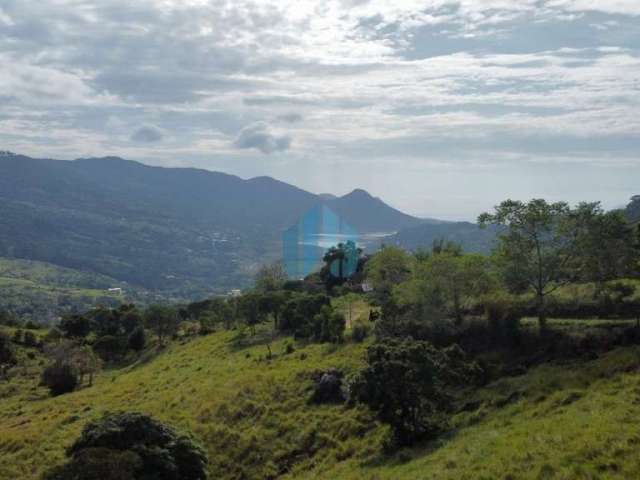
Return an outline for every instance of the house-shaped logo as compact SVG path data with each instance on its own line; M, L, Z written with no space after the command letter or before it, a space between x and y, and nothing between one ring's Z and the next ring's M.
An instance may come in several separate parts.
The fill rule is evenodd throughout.
M350 250L354 250L358 237L357 231L348 224L338 215L325 205L317 205L300 218L298 222L283 233L283 260L286 273L292 279L301 279L321 268L323 261L323 257L330 248L342 244L346 246L347 257ZM340 273L346 276L352 267L350 260L346 257L340 266ZM332 265L331 272L335 275L336 268Z

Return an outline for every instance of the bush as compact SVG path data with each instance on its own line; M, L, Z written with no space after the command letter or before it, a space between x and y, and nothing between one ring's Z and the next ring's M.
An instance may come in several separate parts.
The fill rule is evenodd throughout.
M113 361L121 357L126 351L126 339L118 336L110 335L106 335L96 339L93 345L93 350L97 353L100 358L106 362L109 361Z
M24 332L22 329L19 329L15 330L12 341L17 344L22 344L24 340Z
M127 343L129 348L136 351L140 351L145 348L146 342L146 334L144 328L141 326L136 327L131 333L128 338L128 342Z
M62 466L55 467L44 476L44 480L135 480L137 471L142 468L142 461L137 453L130 451L122 452L105 448L89 448L79 452L72 461Z
M78 386L78 373L77 368L68 363L63 363L57 362L48 366L42 373L42 383L49 388L51 394L55 396L70 392L71 392Z
M522 307L515 297L506 293L499 292L485 297L483 301L485 312L490 329L495 338L505 339L508 341L514 340L518 335L520 328L520 322L522 314Z
M95 480L99 479L164 480L205 480L207 459L202 449L186 436L177 434L169 427L145 415L137 413L106 414L102 419L88 423L84 428L81 435L67 451L67 456L71 458L66 465L54 468L45 476L45 480Z
M314 375L314 388L312 396L310 400L313 403L339 403L345 400L342 390L342 383L343 373L335 369L331 369L324 372L316 372Z
M313 333L311 336L315 339L322 342L327 342L338 343L342 341L346 323L345 317L341 313L334 311L330 305L324 305L321 309L321 311L313 317Z
M56 327L52 327L47 333L44 338L45 343L55 343L59 341L63 338L64 335L62 331Z
M351 337L354 342L360 343L365 340L369 333L370 329L369 325L361 321L358 321L352 326Z
M38 340L35 334L31 331L28 330L24 332L23 344L28 347L36 347L38 344Z
M0 365L16 365L17 361L14 348L10 339L4 332L0 332Z
M91 322L87 317L78 314L74 314L65 317L61 320L59 327L64 333L67 338L84 338L91 332Z
M352 381L350 387L350 399L365 403L377 412L382 421L389 423L393 429L396 446L409 446L420 440L434 436L447 426L446 412L450 406L450 399L445 390L445 386L466 383L477 374L479 369L476 364L467 362L464 353L457 345L441 350L437 349L427 342L408 339L387 338L370 346L367 350L367 365Z

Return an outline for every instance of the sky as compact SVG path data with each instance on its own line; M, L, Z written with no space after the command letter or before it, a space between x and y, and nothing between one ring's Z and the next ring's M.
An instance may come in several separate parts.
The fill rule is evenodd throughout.
M268 175L316 193L344 194L361 187L409 214L447 219L470 220L506 198L578 201L601 200L607 209L625 205L631 195L640 193L640 0L229 0L37 0L0 0L0 148L32 156L63 159L115 155L153 165L204 168L248 177Z

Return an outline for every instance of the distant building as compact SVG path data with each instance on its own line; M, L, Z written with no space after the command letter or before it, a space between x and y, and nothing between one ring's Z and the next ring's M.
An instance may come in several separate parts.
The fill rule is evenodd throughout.
M241 296L242 293L240 289L231 289L228 295L231 297L237 297Z
M110 293L115 293L121 295L124 293L122 288L118 287L113 287L115 288L109 288L108 291Z

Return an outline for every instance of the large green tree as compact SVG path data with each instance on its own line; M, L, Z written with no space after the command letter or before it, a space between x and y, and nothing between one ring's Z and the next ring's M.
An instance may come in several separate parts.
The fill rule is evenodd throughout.
M149 307L145 313L145 322L146 326L155 332L161 345L164 345L166 338L174 333L177 329L180 320L175 309L167 306L157 305Z
M493 213L482 213L477 220L482 227L491 224L506 227L499 237L499 245L495 253L507 284L510 289L517 291L532 290L535 295L540 328L546 327L545 300L547 296L562 285L576 278L574 267L578 252L578 239L581 218L566 202L548 203L542 199L534 199L527 203L511 200L507 200L496 206Z
M390 300L393 287L410 278L415 259L405 251L399 248L391 246L385 246L369 259L365 267L365 276L366 280L374 289L376 298L383 304Z
M483 213L478 220L481 226L494 224L506 227L503 233L499 235L500 243L495 253L508 286L515 291L532 290L535 295L540 326L544 327L546 323L545 308L545 298L555 290L565 284L574 281L590 281L596 284L596 292L602 291L605 282L633 273L637 263L638 253L635 234L620 211L605 212L599 203L582 203L572 209L565 201L550 204L539 198L526 203L508 200L496 207L494 213Z
M462 321L465 307L473 298L486 292L491 284L486 257L478 254L462 254L452 250L435 250L432 254L421 258L417 262L410 279L394 288L394 295L400 305L406 305L411 306L415 314L422 318L435 319L445 316L454 318L458 321Z
M596 286L596 295L600 294L608 281L635 274L638 256L636 232L629 224L623 211L617 210L605 212L599 203L582 203L571 214L577 228L577 254L574 264L578 275L581 280L594 282Z
M255 276L255 289L259 292L264 293L276 291L282 288L282 287L287 280L287 275L282 262L276 262L272 264L261 266Z
M464 352L456 345L442 350L435 348L429 342L407 339L388 338L373 344L367 349L366 365L354 379L351 385L351 394L353 399L367 404L378 413L381 419L392 426L396 443L405 446L438 433L447 424L446 413L451 404L445 387L470 381L478 368L475 364L467 362Z

